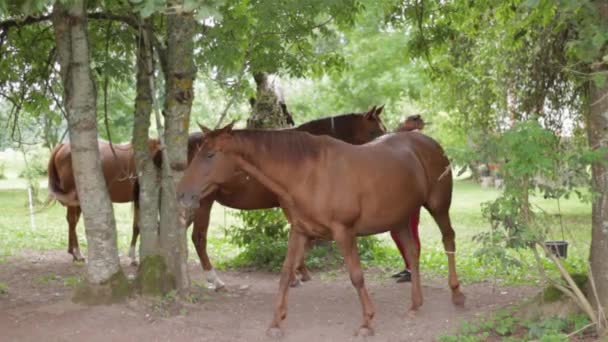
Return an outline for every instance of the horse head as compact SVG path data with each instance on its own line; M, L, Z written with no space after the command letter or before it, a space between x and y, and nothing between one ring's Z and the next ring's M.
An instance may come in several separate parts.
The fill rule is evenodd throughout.
M234 121L223 128L214 130L210 130L203 126L199 125L203 133L201 143L192 153L192 158L179 183L176 190L178 201L182 206L186 207L197 208L200 199L205 197L218 189L219 186L229 181L237 170L234 161L224 153L224 148L227 142L232 139L232 129Z
M347 142L358 145L366 143L386 133L386 129L380 117L380 115L384 109L384 105L379 107L374 106L369 111L359 115L354 127L354 131L352 133L352 140Z
M396 130L399 131L406 131L421 130L424 128L425 124L424 120L422 119L421 115L417 114L413 115L411 115L407 117L405 121L401 124L400 124L398 129Z

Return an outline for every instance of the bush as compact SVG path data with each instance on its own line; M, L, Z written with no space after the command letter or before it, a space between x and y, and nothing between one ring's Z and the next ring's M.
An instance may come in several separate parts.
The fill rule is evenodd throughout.
M5 175L6 169L6 163L4 161L0 161L0 179L6 179L6 173Z
M27 167L23 169L19 175L20 178L30 178L34 177L36 178L47 175L47 166L44 159L39 155L35 153L33 157L29 158Z
M237 245L243 251L230 263L234 267L251 267L276 271L281 269L287 250L287 245L289 226L280 208L276 209L240 211L234 214L242 224L231 226L225 233L232 243ZM321 269L334 268L341 264L343 260L339 249L335 247L335 242L329 243L315 243L314 248L307 252L305 261L308 268L313 269ZM385 254L378 238L372 236L358 239L359 254L363 263L372 262Z

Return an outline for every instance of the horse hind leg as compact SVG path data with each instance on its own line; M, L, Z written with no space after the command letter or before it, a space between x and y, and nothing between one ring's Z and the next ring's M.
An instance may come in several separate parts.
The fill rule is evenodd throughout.
M408 222L399 227L394 230L397 234L401 247L405 252L410 264L411 280L411 305L409 315L413 316L415 313L423 303L423 299L419 268L419 252L413 236L412 228L410 225L410 221L408 218Z
M456 269L455 255L456 251L455 238L455 233L452 227L448 211L446 210L437 211L429 210L440 229L442 234L442 240L448 260L449 278L448 280L450 288L452 292L452 300L455 305L460 306L464 306L466 298L464 294L460 290L460 285Z
M84 260L79 249L79 245L78 241L76 228L78 223L81 212L80 206L68 206L67 209L66 220L67 218L69 228L68 237L68 253L73 256L73 261L84 261Z
M311 280L312 278L305 264L305 259L306 253L312 249L314 243L314 239L307 239L304 249L304 253L302 253L300 259L296 261L296 266L293 277L293 282L289 285L292 287L299 287L301 282L306 282ZM297 274L300 273L300 277L298 280Z

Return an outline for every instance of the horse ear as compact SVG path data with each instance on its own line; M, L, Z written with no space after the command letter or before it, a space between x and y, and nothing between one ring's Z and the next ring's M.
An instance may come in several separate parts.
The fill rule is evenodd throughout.
M205 126L199 123L197 123L202 132L206 135L207 134L211 132L212 130Z
M385 105L383 104L382 106L376 109L375 116L378 117L383 111Z
M370 120L373 119L374 119L376 108L376 106L374 106L365 114L365 118Z
M233 126L235 123L235 121L232 121L227 125L219 130L220 133L225 133L230 134L232 132Z

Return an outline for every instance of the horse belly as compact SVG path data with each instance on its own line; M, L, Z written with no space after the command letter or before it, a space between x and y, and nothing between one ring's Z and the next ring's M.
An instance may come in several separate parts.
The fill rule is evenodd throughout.
M424 180L406 168L400 168L394 177L389 176L396 173L387 172L368 178L368 182L364 182L365 187L361 199L361 212L355 225L357 233L363 235L375 234L387 231L405 223L416 209L423 205L425 201L424 186L421 185Z
M130 179L124 180L116 180L110 181L106 180L108 183L108 189L111 202L116 203L125 203L130 202L134 200L134 185Z
M220 204L236 209L246 210L267 209L279 206L278 200L276 196L257 181L250 177L240 177L232 182L223 185L216 193L216 199Z

